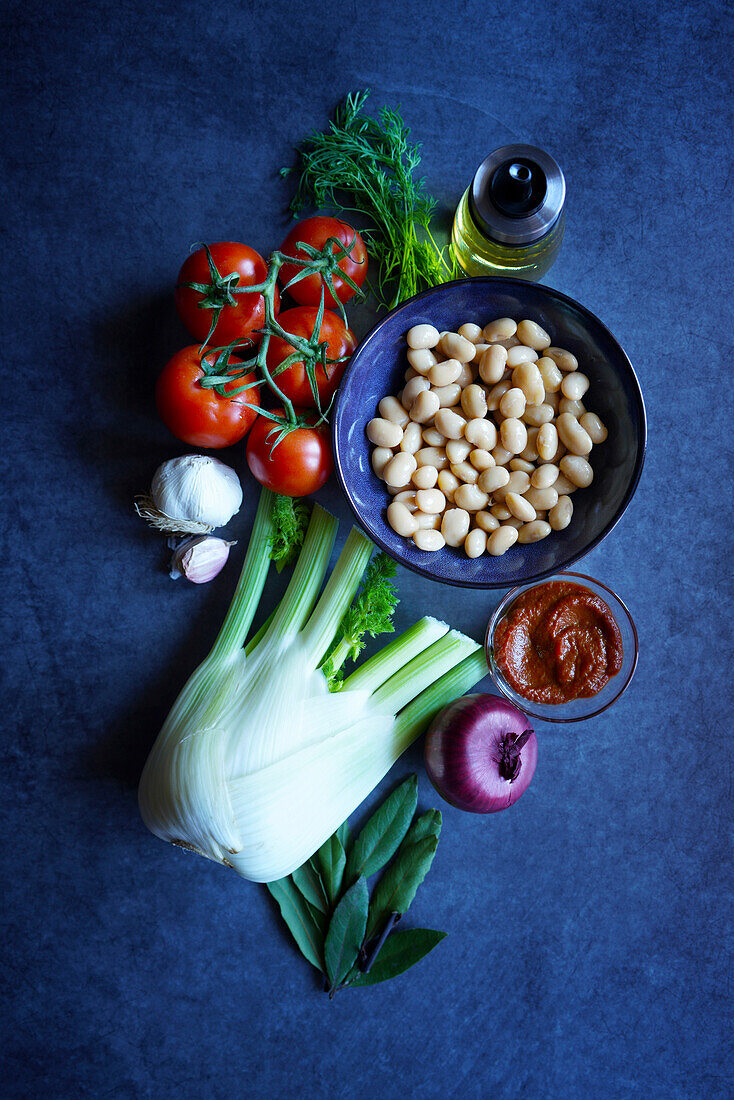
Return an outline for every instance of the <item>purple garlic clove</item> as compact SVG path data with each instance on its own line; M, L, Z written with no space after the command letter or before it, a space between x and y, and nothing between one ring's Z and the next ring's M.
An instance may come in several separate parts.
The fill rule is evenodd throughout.
M216 577L223 568L228 558L230 549L235 543L211 536L203 535L187 539L178 546L173 555L169 575L174 579L183 576L190 581L197 584L205 583Z

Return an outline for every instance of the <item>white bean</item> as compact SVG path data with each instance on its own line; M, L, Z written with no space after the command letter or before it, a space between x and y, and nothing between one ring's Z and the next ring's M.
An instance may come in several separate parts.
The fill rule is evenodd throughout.
M446 453L451 463L457 463L465 461L469 456L472 450L472 445L464 439L452 439L447 442L446 447Z
M574 492L580 487L568 479L563 473L560 473L554 485L554 487L559 494L559 500L562 495L569 495Z
M479 472L466 461L459 461L461 462L452 463L450 468L452 473L462 482L469 484L475 484L478 480L479 476Z
M439 340L439 331L432 325L424 323L414 326L408 330L406 339L410 348L415 349L429 349L435 347Z
M417 548L424 551L435 552L443 548L445 544L444 539L440 531L431 529L418 529L413 536L413 541Z
M522 390L516 387L512 387L504 393L499 402L499 410L504 417L509 418L521 418L526 410L526 399Z
M537 450L536 445L539 429L535 427L531 427L527 429L527 445L519 456L529 462L535 462L539 456Z
M527 544L537 542L548 536L551 532L551 527L549 523L543 520L535 520L523 525L518 532L518 542L521 544Z
M565 529L569 524L571 520L573 512L573 502L567 494L559 497L557 504L551 509L548 517L550 525L553 530L558 531Z
M508 351L507 363L509 367L515 368L522 363L535 362L538 358L537 352L531 348L522 344L510 348Z
M442 432L448 439L458 440L462 438L464 434L464 430L467 422L465 417L451 409L439 408L435 415L435 424L438 430Z
M430 384L426 378L420 377L416 377L409 381L402 392L401 402L408 412L420 393L426 391L430 388Z
M374 445L380 447L393 448L398 447L403 437L403 430L400 425L380 417L372 419L368 424L366 431L368 438Z
M464 543L464 549L467 556L472 559L480 556L486 551L487 541L487 535L481 528L475 528L467 534Z
M459 403L461 394L461 386L457 383L453 383L446 386L433 388L433 391L439 399L440 407L453 407Z
M410 367L404 372L404 381L407 382L418 376L420 374L416 370ZM397 399L400 400L400 395Z
M556 427L553 423L545 423L539 429L536 444L539 457L545 461L550 461L555 455L558 445L558 433Z
M476 484L464 484L459 486L454 495L454 502L456 506L470 512L475 512L484 509L490 499L487 494L479 489Z
M518 418L508 418L503 421L500 427L500 439L503 447L512 454L519 454L523 451L527 444L527 430L524 424Z
M523 472L529 476L531 475L535 468L534 464L521 458L516 457L511 459L508 465L510 470L514 472Z
M586 408L581 400L570 399L561 396L559 403L559 413L567 413L573 416L577 419L586 412Z
M475 355L472 363L478 365L482 356L492 345L481 341L475 344Z
M408 453L402 452L398 452L386 465L383 471L383 478L389 486L407 486L413 473L417 467L416 457Z
M497 431L495 425L489 420L482 418L473 418L466 422L464 430L464 438L477 447L490 451L496 446L497 440Z
M497 466L501 467L506 466L508 462L513 458L512 453L510 452L500 444L497 444L492 450L492 454Z
M462 409L468 418L483 418L487 412L487 396L483 387L477 384L470 384L463 391L461 395L461 405Z
M447 359L432 366L428 374L429 379L432 385L436 387L443 387L457 381L462 372L462 364L456 359Z
M511 518L511 513L507 507L503 504L495 504L490 508L490 513L501 522L505 522Z
M462 389L467 386L473 383L474 379L474 373L471 366L466 363L462 365L462 372L456 381Z
M523 344L537 351L542 350L550 346L551 340L547 332L537 323L531 320L521 320L517 326L517 335Z
M498 519L489 512L481 509L475 516L475 521L479 528L489 534L499 528L500 524Z
M440 403L438 397L432 391L422 391L418 395L412 405L410 411L410 417L413 421L421 424L426 423L433 418L440 407Z
M432 466L440 470L445 469L449 464L449 460L444 449L435 447L424 447L415 452L415 458L418 466Z
M406 427L404 431L403 438L400 445L400 449L404 452L413 454L421 448L422 444L422 432L420 426L416 423L410 422Z
M501 556L511 548L518 540L518 532L514 527L508 526L501 526L491 534L488 539L487 549L489 554L493 556Z
M563 380L561 387L561 391L568 400L580 401L589 388L590 383L588 377L580 371L576 371L566 375Z
M393 458L393 452L389 448L381 447L377 447L372 451L371 458L371 464L374 472L378 477L382 477L386 465Z
M552 346L544 349L544 356L551 358L562 371L567 372L571 372L578 369L578 360L572 353L562 348Z
M552 486L544 488L537 488L532 486L524 493L524 498L535 508L536 512L544 512L554 507L558 500L558 491Z
M559 415L556 421L557 430L561 441L567 449L575 455L587 455L593 448L592 440L576 418L567 411ZM560 465L563 471L563 458Z
M398 502L403 503L408 509L412 513L417 510L417 505L415 502L415 491L412 489L399 491L395 494L393 499Z
M470 514L463 508L451 508L444 513L441 524L441 532L447 545L457 547L463 543L470 528Z
M551 487L557 479L559 474L559 467L553 464L548 463L537 467L531 475L531 486L538 489L543 489Z
M443 447L446 442L446 437L435 427L422 428L422 438L424 443L428 446Z
M593 469L587 460L576 454L570 454L563 457L560 462L560 467L561 471L569 480L580 488L586 488L593 480Z
M555 414L553 408L547 404L543 403L538 405L527 405L524 411L522 418L526 424L533 426L539 427L552 421Z
M502 380L507 364L507 350L500 345L493 345L479 358L478 369L480 378L487 384L494 384Z
M409 418L406 410L395 397L387 396L380 401L378 408L381 416L384 420L392 422L403 428L407 425Z
M427 375L430 370L438 361L436 356L432 350L421 348L423 349L410 349L407 353L407 359L413 369L420 375Z
M511 476L505 467L495 466L487 469L482 472L478 480L478 484L481 490L489 494L492 494L506 486Z
M458 334L476 345L482 337L482 328L474 323L463 323L458 329Z
M419 490L416 494L416 502L420 511L429 514L437 514L442 513L446 505L446 499L443 493L439 489L433 488Z
M440 530L441 520L440 514L424 513L419 510L414 513L418 523L419 529L426 530Z
M510 515L509 518L505 519L502 523L506 526L514 527L518 532L524 524L523 521L514 516Z
M536 518L536 510L526 498L514 492L508 492L505 496L504 501L505 505L513 515L524 523L530 522Z
M481 448L476 448L469 454L469 461L475 468L481 472L495 466L495 462L490 452Z
M440 470L438 474L438 486L444 494L446 498L449 502L453 502L455 490L463 483L449 470Z
M404 503L393 500L387 509L387 520L389 525L397 534L403 537L411 537L419 530L418 523L414 516L409 510Z
M517 330L517 324L513 319L505 317L499 318L487 324L483 330L483 334L486 341L490 343L508 339L514 336Z
M512 386L511 380L503 380L496 384L487 394L487 409L493 412L499 410L499 403L502 397Z
M471 362L475 354L475 348L473 343L457 333L449 332L440 338L439 348L448 357L457 359L462 363L467 363Z
M607 439L608 435L607 429L601 420L595 413L589 412L584 412L579 419L579 422L591 439L595 445L603 443Z
M412 483L420 490L429 490L434 488L438 479L438 470L432 466L424 466L416 468L411 477ZM425 512L428 509L422 508Z
M563 375L556 363L550 357L544 356L537 361L536 365L542 377L546 394L556 393L560 391Z
M512 385L521 389L529 405L539 405L544 402L545 392L541 374L534 362L523 362L513 370L512 379Z

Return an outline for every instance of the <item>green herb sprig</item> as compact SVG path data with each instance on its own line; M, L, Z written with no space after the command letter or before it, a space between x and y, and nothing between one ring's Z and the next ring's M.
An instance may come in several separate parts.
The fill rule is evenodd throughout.
M344 823L310 860L290 876L266 885L303 956L324 975L324 987L332 998L339 989L372 985L396 977L419 961L445 937L445 932L420 928L392 931L407 911L434 858L442 823L441 813L434 809L416 818L417 776L411 775L380 805L351 843L348 825ZM366 879L386 868L370 896Z
M394 632L392 617L399 601L395 586L391 582L396 573L396 563L385 553L379 553L371 560L364 577L361 591L343 617L334 642L321 667L331 691L339 690L343 682L342 666L346 660L356 661L366 644L366 636L374 638L380 633Z
M351 93L337 109L327 131L311 133L300 149L298 169L283 169L281 173L299 172L297 189L291 204L292 214L297 215L307 206L336 208L340 211L365 214L373 224L365 232L369 253L378 266L377 280L371 285L376 296L388 309L422 290L458 277L459 271L450 249L442 250L431 235L431 223L436 203L427 192L424 180L416 178L414 173L421 161L420 145L409 142L410 132L397 110L383 106L376 120L362 111L370 90Z

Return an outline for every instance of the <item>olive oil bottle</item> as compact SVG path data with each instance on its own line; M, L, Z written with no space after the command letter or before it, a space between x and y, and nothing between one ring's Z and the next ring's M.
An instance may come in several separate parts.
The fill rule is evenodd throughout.
M483 161L457 207L452 230L452 244L459 263L467 275L504 275L536 281L549 270L559 251L564 231L565 179L559 166L553 158L537 147L514 143L497 149Z

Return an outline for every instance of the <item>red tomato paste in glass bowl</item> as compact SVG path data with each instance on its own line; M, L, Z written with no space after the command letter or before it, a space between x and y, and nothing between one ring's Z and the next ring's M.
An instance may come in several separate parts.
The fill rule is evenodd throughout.
M497 609L489 625L487 637L488 658L495 681L505 695L529 714L552 721L565 721L586 718L604 709L623 693L633 674L637 658L637 638L633 622L625 606L613 592L589 578L574 574L559 574L545 582L512 590Z

